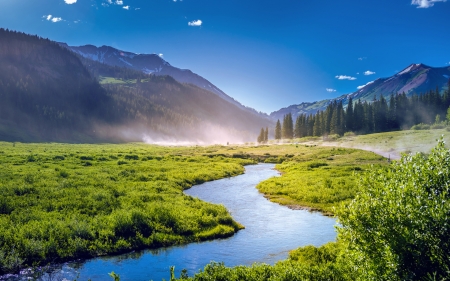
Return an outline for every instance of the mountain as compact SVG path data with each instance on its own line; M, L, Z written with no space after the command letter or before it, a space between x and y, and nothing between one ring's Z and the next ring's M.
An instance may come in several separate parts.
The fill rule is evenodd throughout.
M160 76L168 75L174 78L178 82L191 84L214 93L223 99L245 110L264 115L249 107L243 105L226 94L206 79L192 72L191 70L178 68L171 65L157 54L140 54L119 50L109 46L105 46L97 47L92 45L76 46L69 46L64 43L59 43L63 46L85 58L112 66L124 67L142 72L146 74L150 74Z
M226 100L216 94L191 84L181 83L168 75L150 75L132 69L108 65L79 56L55 42L35 36L0 29L0 140L33 142L40 141L81 142L121 142L125 141L176 142L217 143L245 141L254 141L261 127L271 126L271 121Z
M408 96L424 93L437 88L441 91L445 90L450 77L450 66L444 67L432 67L422 64L412 64L393 76L386 78L381 78L370 82L354 93L343 95L334 99L325 100L313 102L307 102L296 105L292 105L271 113L270 116L273 120L282 119L285 114L291 113L295 119L299 114L314 114L318 111L323 111L332 101L342 101L346 106L350 97L355 101L359 99L370 102L376 97L382 96L386 97L392 94L400 93L404 93Z

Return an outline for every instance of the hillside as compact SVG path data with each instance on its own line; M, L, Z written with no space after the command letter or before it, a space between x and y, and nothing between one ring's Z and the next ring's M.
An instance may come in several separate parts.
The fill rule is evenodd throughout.
M267 117L267 115L256 111L252 108L243 105L225 93L206 79L188 69L181 69L173 66L157 54L138 54L121 50L108 46L97 47L92 45L76 46L69 46L64 43L59 43L64 47L87 59L105 64L111 66L115 66L135 70L146 74L150 74L158 76L172 76L177 82L192 84L200 88L211 92L223 99L235 105L241 109L261 116L262 117Z
M0 97L2 101L0 105L0 139L12 141L115 142L125 141L174 142L194 142L199 143L253 141L261 127L271 125L269 120L239 107L221 98L215 94L190 84L183 84L168 76L147 75L141 72L123 68L110 66L79 57L72 52L49 40L0 29Z
M441 93L447 88L447 84L450 78L450 66L444 67L432 67L422 64L412 64L396 74L390 77L377 79L369 83L354 93L343 95L334 99L325 100L313 102L306 102L299 104L286 107L271 113L270 116L273 120L282 119L285 114L291 113L294 119L301 114L314 114L318 111L323 111L331 103L335 101L339 102L342 101L346 106L350 97L355 101L359 100L371 102L376 97L383 95L386 99L390 94L404 93L408 96L425 93L438 88Z

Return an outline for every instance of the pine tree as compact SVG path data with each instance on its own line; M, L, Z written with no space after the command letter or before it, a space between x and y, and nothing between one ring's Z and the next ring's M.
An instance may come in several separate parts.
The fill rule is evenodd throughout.
M266 127L264 134L264 142L267 143L268 141L268 133L269 135L268 131L268 127Z
M354 113L353 106L353 102L352 97L349 97L348 104L346 112L346 131L352 131L354 130L353 125Z
M280 121L278 118L275 129L275 138L276 140L280 140L282 136L282 131Z
M282 138L288 139L292 139L293 137L294 130L293 129L293 122L292 115L293 114L289 113L285 115L283 119L282 130Z
M264 142L265 137L265 133L264 128L261 128L260 134L259 135L257 139L257 142L260 143Z

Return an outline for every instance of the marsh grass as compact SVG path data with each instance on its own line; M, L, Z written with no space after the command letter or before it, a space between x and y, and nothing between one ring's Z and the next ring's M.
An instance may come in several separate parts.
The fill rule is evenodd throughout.
M243 165L255 163L250 159L202 156L205 148L200 147L180 148L170 148L140 144L106 145L30 144L0 142L0 273L16 271L21 267L78 258L85 258L146 248L153 248L209 239L230 236L243 226L233 220L225 207L207 203L183 194L183 190L200 183L243 173Z

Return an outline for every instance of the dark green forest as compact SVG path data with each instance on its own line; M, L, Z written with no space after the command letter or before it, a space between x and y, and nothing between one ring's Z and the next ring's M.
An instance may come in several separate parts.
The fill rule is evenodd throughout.
M275 139L286 138L284 139L300 138L310 136L315 136L342 135L347 132L355 132L361 134L366 134L408 129L415 125L422 124L434 124L439 125L442 121L446 119L446 113L450 105L450 80L449 80L447 89L442 95L438 89L421 94L415 94L408 98L405 93L395 94L391 94L387 100L383 95L378 98L375 97L372 102L353 101L350 96L348 105L345 110L342 101L335 101L330 103L325 110L310 115L300 114L294 122L291 114L286 114L281 124L279 120L275 128Z

